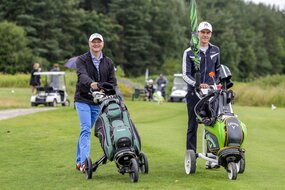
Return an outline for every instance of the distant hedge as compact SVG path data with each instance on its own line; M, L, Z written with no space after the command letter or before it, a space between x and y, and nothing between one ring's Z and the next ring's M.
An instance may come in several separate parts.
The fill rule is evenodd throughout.
M235 99L234 103L238 105L247 106L270 106L273 104L280 107L285 107L285 75L275 75L269 76L263 78L257 79L251 82L246 83L234 82L233 89L235 93ZM0 74L0 88L4 87L30 88L29 87L30 74L26 74L8 75ZM131 79L118 77L118 84L121 91L125 98L131 98L134 88L143 88L145 84L144 83L144 77L135 78ZM75 86L77 78L75 72L66 72L66 77L67 87L69 94L74 94ZM169 96L172 85L173 76L168 77L169 82L167 88L167 95ZM156 77L151 77L154 79Z
M274 76L269 76L255 80L255 81L247 83L236 83L234 87L232 88L235 90L236 94L236 103L240 105L251 106L270 106L273 104L277 106L280 106L285 107L285 75L272 75Z
M14 75L6 74L0 74L0 88L3 87L25 88L30 88L29 82L30 80L30 74L18 74ZM126 98L127 97L131 97L133 92L134 87L142 87L141 85L133 82L129 79L118 77L118 83L120 90ZM73 94L75 90L75 86L77 78L76 73L74 72L66 72L66 83L69 94Z

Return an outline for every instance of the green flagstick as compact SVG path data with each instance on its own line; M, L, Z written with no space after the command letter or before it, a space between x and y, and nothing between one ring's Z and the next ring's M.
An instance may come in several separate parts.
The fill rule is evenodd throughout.
M199 56L198 58L200 46L198 35L197 32L197 15L196 2L195 0L191 0L190 7L191 5L190 12L190 18L192 33L190 45L193 53L194 55L194 62L196 71L198 71L200 69L200 65Z
M189 0L191 1L190 5L191 7L190 12L190 16L191 26L192 32L197 32L197 14L196 5L196 1L194 0Z
M190 0L190 18L192 33L190 44L191 49L194 55L194 62L196 71L199 71L200 69L200 63L199 56L200 46L199 39L197 31L197 16L196 1L194 0Z

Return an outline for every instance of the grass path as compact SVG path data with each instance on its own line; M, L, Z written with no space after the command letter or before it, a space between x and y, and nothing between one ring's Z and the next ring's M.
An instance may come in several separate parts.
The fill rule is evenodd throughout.
M45 107L43 108L26 108L12 109L4 110L0 110L0 120L2 120L12 118L19 116L26 115L30 114L35 113L51 110L57 109L55 108L49 108Z

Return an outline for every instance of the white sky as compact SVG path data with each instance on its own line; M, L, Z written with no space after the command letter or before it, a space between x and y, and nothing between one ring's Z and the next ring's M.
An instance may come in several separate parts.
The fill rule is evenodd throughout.
M247 1L251 1L258 4L258 3L262 3L268 5L274 5L272 4L279 6L279 8L285 10L285 0L243 0L247 2Z

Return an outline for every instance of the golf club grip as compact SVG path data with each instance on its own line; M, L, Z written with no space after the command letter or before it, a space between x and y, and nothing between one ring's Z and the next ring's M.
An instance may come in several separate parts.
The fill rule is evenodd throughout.
M195 81L196 79L195 87L198 88L199 88L199 87L201 83L201 76L200 72L196 72L195 75Z

